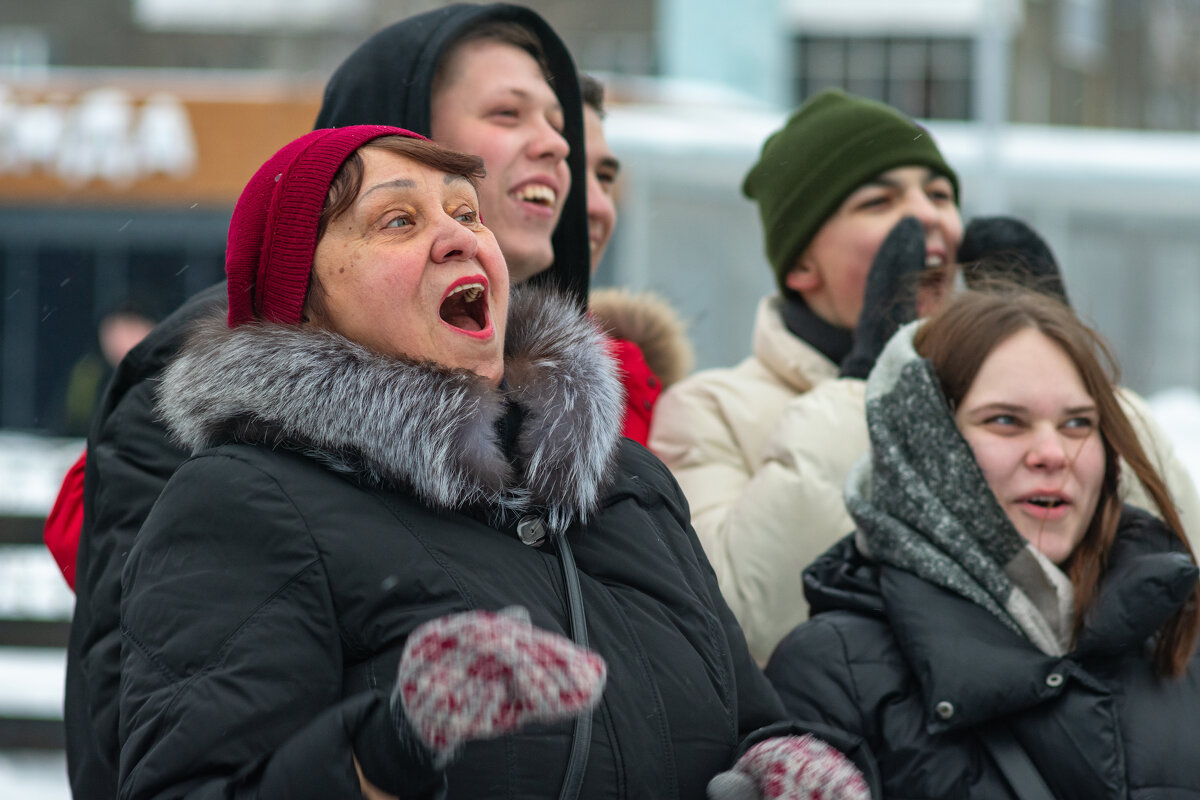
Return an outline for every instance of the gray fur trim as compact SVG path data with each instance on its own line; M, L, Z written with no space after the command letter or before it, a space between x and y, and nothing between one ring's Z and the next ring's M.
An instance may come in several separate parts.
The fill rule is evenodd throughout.
M311 327L257 324L228 329L220 317L203 320L165 373L159 392L159 411L176 440L194 452L224 440L296 447L375 484L407 487L432 508L453 509L482 505L502 513L541 512L551 530L562 532L576 519L586 522L613 470L623 412L621 387L601 334L566 297L528 287L511 294L506 347L506 390L494 389L470 372L380 355L339 335ZM517 464L509 465L497 439L496 425L510 399L522 406L525 416L518 442Z
M847 507L858 525L857 538L873 559L904 569L975 602L1042 648L1046 643L1047 621L1037 618L1037 609L1004 571L1006 566L1027 547L996 500L970 448L958 430L931 365L911 347L916 324L902 328L886 346L867 382L867 417L871 444L870 461L860 461L848 476L845 490Z

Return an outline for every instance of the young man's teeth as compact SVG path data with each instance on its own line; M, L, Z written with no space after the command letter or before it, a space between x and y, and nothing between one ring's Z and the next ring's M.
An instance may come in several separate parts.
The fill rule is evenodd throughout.
M556 200L556 194L553 189L543 184L528 184L514 193L517 198L523 200L553 206Z
M944 257L937 255L932 255L926 257L925 266L928 267L940 267L944 265L945 261Z

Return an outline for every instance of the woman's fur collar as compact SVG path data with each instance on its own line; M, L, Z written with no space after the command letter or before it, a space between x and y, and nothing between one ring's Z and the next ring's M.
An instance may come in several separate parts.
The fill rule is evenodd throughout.
M177 441L194 452L226 440L297 447L377 485L410 488L424 504L447 510L485 505L494 514L540 512L555 533L589 517L613 469L623 414L622 390L601 333L565 296L525 287L512 293L506 338L504 386L496 390L470 372L383 356L333 333L313 328L259 323L230 330L216 317L202 321L165 374L159 392L159 411ZM524 415L512 462L505 457L496 426L509 402L519 405Z

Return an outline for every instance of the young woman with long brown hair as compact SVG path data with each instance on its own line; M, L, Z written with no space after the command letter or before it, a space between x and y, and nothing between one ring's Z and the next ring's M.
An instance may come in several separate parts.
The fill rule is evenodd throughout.
M791 712L863 735L877 756L886 797L1126 797L1169 788L1180 796L1200 796L1200 765L1189 755L1200 726L1200 667L1193 656L1200 617L1197 566L1163 481L1146 455L1115 393L1115 370L1103 342L1066 307L1045 296L1012 289L959 294L937 317L902 329L889 343L867 382L870 451L847 480L846 499L858 529L804 572L813 617L783 641L766 670ZM1146 511L1121 504L1119 483L1136 475L1158 507Z

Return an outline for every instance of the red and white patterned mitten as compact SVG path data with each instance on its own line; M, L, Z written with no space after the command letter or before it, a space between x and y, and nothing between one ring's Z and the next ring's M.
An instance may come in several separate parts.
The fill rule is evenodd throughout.
M720 773L709 782L707 793L710 800L869 800L870 792L865 779L850 759L828 744L806 733L801 736L786 736L767 739L753 746L737 761L732 770Z
M565 637L533 627L524 608L509 608L501 612L473 611L445 616L420 625L409 637L401 657L396 692L410 727L443 766L465 741L498 737L535 721L545 722L570 718L598 702L606 681L606 662L595 652L579 647Z

